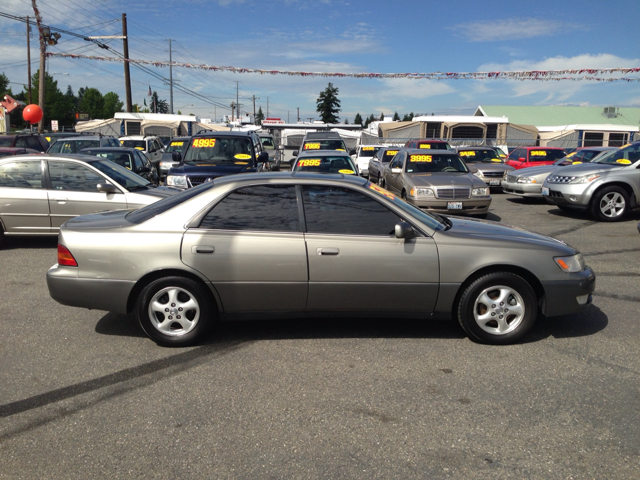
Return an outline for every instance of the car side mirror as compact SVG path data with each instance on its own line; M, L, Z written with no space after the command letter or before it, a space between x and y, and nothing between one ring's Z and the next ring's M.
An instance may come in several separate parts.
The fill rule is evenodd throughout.
M108 184L97 184L97 191L107 193L115 193L118 191L116 187L114 185L110 184L106 183Z
M405 222L400 222L395 225L395 234L396 238L403 239L410 239L415 237L415 233L412 227L409 223Z
M402 173L402 169L400 168L391 168L391 172L394 174L397 174Z
M277 150L281 150L284 151L285 149L284 145L279 145L278 147L277 145Z
M138 173L149 173L150 171L149 167L145 166L142 166L138 171Z
M357 151L355 148L350 150L349 151L349 155L356 155Z
M519 157L518 161L522 162L526 162L526 159L523 157Z
M257 159L258 163L266 163L269 161L269 157L268 152L264 152L264 151L259 154Z
M172 161L178 163L180 163L182 159L182 156L180 152L176 151L175 151L173 152L172 153Z

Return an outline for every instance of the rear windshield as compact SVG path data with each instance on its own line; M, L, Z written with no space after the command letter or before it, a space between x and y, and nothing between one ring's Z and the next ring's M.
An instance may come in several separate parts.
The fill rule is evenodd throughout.
M307 157L297 160L294 171L299 171L315 173L331 173L335 174L340 173L349 175L350 174L355 174L355 168L349 156L328 156L326 157L319 157L317 158Z
M383 154L382 159L382 163L389 163L393 157L397 154L399 150L395 149L391 150L386 150Z
M266 149L273 150L275 149L275 145L273 139L269 137L262 137L261 140L262 146Z
M182 153L187 146L189 142L189 140L172 140L166 148L165 151L167 153L171 153L175 151L178 152Z
M368 146L364 146L360 148L359 157L373 157L377 151L379 151L381 147Z
M450 148L449 144L445 142L436 142L422 141L417 143L417 148L420 149L444 150L446 150Z
M168 197L129 213L126 216L127 221L131 223L138 224L142 223L160 214L165 212L186 201L204 192L213 187L213 182L207 182L196 187L185 190L180 193Z
M144 140L122 140L121 142L123 147L128 148L135 148L142 151L146 150L146 144Z
M566 155L565 151L561 150L529 150L529 162L544 161L554 161L561 158L565 157Z
M115 163L128 169L129 170L133 170L133 160L130 153L126 152L122 153L110 151L106 152L100 152L90 151L86 154L94 155L100 157L105 158Z
M192 139L189 147L185 154L184 162L189 165L200 166L233 165L231 164L244 165L254 161L251 142L248 137L219 137L213 138L199 137Z
M12 137L0 136L0 147L11 147L14 139L16 137Z
M479 162L492 163L503 163L496 152L491 149L473 150L460 150L458 153L463 159L466 163L475 163Z
M66 140L60 140L53 144L46 153L76 153L81 150L87 148L94 148L100 146L100 140L82 140L68 139Z
M346 146L342 140L310 140L312 141L307 141L303 144L302 149L303 151L324 150L333 150L346 151Z
M456 155L443 155L409 154L406 162L405 169L406 173L437 172L469 172L463 161Z

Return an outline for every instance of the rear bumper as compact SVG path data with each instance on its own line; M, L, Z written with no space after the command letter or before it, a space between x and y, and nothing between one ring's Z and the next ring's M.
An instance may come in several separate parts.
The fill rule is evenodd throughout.
M129 296L136 282L122 280L77 278L77 268L60 266L56 264L47 271L47 284L51 298L64 305L90 309L103 310L123 314L127 314L127 304Z
M542 282L546 297L546 301L543 307L543 312L547 317L576 313L584 309L587 305L591 303L591 295L595 289L596 283L595 272L588 266L584 271L571 274L569 280L558 281Z

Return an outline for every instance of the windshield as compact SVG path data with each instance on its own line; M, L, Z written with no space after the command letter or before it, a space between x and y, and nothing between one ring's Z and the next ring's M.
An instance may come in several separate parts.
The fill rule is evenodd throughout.
M565 150L530 150L529 153L529 162L548 161L554 161L562 158L566 156Z
M109 160L91 162L90 165L99 170L111 179L128 190L132 190L133 191L137 189L144 188L148 185L152 185L148 181L127 169Z
M592 163L622 165L630 165L636 163L640 158L640 143L630 145L621 147L621 148L604 153L592 161Z
M100 157L105 158L119 165L124 167L129 170L132 170L133 166L133 160L129 152L122 152L124 153L108 151L110 152L101 152L90 151L82 153L88 153L86 154L93 155Z
M0 147L11 147L13 142L14 137L0 136Z
M66 140L60 140L53 144L46 153L76 153L81 150L87 148L94 148L100 146L100 140L82 140L68 139Z
M365 185L369 190L378 196L392 202L394 206L409 214L436 231L444 230L446 226L435 217L404 201L385 189L375 184L369 182Z
M188 141L181 140L179 141L171 141L164 151L167 153L171 153L175 151L182 153L186 147L188 143Z
M302 148L303 151L310 150L333 150L346 151L346 146L342 140L313 140L311 141L306 141Z
M349 156L328 156L315 158L307 157L297 160L294 171L301 171L315 173L331 173L335 174L339 173L346 174L355 174L356 170Z
M475 149L473 150L460 150L458 153L463 159L466 163L475 163L479 162L494 163L503 163L503 161L499 158L497 153L492 149Z
M399 150L386 150L383 154L382 159L382 163L389 163L393 157L397 154Z
M252 149L249 137L229 137L207 138L198 137L191 140L191 143L185 154L184 162L190 165L201 166L232 165L230 164L245 165L253 160Z
M456 155L432 155L410 154L406 162L405 170L407 173L438 172L463 172L467 174L468 170L464 162Z
M273 150L275 149L275 145L273 139L269 137L261 137L261 142L264 148L266 149Z
M430 142L426 141L422 142L422 141L417 143L417 148L420 149L444 150L446 150L450 148L449 144L446 142Z
M368 146L362 146L359 153L359 157L373 157L378 150L382 147Z
M123 147L128 148L135 148L142 151L146 150L146 145L144 140L122 140L120 141Z

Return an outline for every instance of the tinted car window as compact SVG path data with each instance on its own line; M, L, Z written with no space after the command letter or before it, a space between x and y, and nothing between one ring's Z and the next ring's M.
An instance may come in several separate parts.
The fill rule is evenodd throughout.
M191 140L191 144L185 154L184 163L191 165L215 165L224 164L229 165L238 162L246 163L254 159L251 141L248 137L220 137L214 138L198 137Z
M303 151L310 150L339 150L346 151L346 146L342 140L311 140L305 142L302 148Z
M36 137L26 137L27 147L36 150L41 151L42 149L42 145L41 147L40 143Z
M304 156L304 158L298 159L294 168L294 171L299 171L319 173L331 173L335 174L339 173L348 174L355 174L355 168L349 156L337 156L313 158Z
M377 201L361 193L346 188L327 186L303 186L303 192L304 206L307 231L311 233L380 236L389 236L395 232L395 225L401 220L398 216Z
M394 149L390 150L386 150L382 155L382 163L389 163L394 156L398 153L398 150Z
M540 150L537 149L529 151L529 162L544 161L549 161L556 160L562 158L567 154L562 150Z
M102 152L94 154L99 157L105 158L112 161L117 164L130 170L131 170L133 166L130 154L131 153L125 152L122 153L109 151L110 152Z
M207 214L201 223L200 228L211 229L240 230L291 231L299 231L299 216L295 190L295 186L263 185L240 188L230 193Z
M63 141L59 141L50 147L48 153L75 153L82 149L99 147L100 145L99 140L65 140Z
M123 147L128 148L136 148L140 150L144 150L146 149L146 145L144 140L124 140L121 142Z
M15 143L15 147L23 148L27 148L28 147L26 139L23 137L18 137Z
M622 165L623 166L632 164L640 160L640 143L634 144L619 149L613 150L595 159L593 163L612 164Z
M463 161L456 155L411 154L409 154L406 164L406 173L433 172L469 172Z
M186 146L186 144L189 142L184 140L181 140L177 141L171 141L165 151L168 153L171 153L175 151L180 152L182 152Z
M186 201L205 192L213 187L213 182L207 182L196 187L185 190L175 195L163 199L134 211L126 215L126 219L131 223L138 224L142 223L160 214L165 212Z
M41 161L31 161L29 162L13 162L0 165L0 187L23 188L34 188L38 189L42 188Z
M359 156L362 157L373 157L375 154L380 148L381 147L365 146L360 148Z
M0 147L11 147L13 143L14 137L0 136Z
M53 190L92 192L97 192L97 183L104 183L104 179L88 168L78 164L69 162L49 161L48 163L51 182Z
M476 149L474 150L461 150L457 153L464 159L465 162L470 163L482 162L491 163L501 163L501 161L498 157L498 154L492 149Z
M113 162L107 160L103 161L90 162L92 166L123 187L130 191L134 191L138 189L146 189L150 183L145 179L125 168Z

